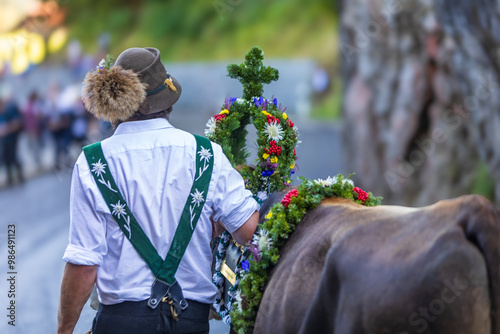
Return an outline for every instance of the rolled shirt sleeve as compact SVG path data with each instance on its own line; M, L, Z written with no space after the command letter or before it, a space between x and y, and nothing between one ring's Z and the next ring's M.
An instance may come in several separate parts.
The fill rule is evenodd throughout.
M222 154L220 175L217 181L213 202L214 204L214 214L213 219L216 221L222 221L228 231L232 234L241 227L251 216L254 212L259 210L259 205L255 200L251 192L245 188L244 180L238 172L234 169L225 155Z
M83 154L81 154L75 166L73 171L70 196L70 222L69 243L62 258L67 262L79 265L101 265L104 256L107 252L106 233L106 220L103 214L103 208L96 205L98 201L95 196L101 196L94 181Z

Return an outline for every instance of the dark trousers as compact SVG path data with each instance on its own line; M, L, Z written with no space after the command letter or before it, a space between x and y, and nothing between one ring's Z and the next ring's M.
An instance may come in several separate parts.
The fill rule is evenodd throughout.
M190 300L187 300L189 307L180 315L177 322L172 318L170 307L167 303L161 302L156 309L152 309L147 306L147 301L133 302L125 302L113 305L100 305L92 326L92 334L131 334L142 333L146 334L153 333L172 333L179 334L198 333L209 334L209 305Z
M16 132L15 134L9 134L3 141L3 155L4 161L6 168L8 180L8 184L12 185L14 181L14 175L13 177L14 168L17 173L17 177L20 183L24 181L22 167L18 159L17 154L18 140L19 136Z

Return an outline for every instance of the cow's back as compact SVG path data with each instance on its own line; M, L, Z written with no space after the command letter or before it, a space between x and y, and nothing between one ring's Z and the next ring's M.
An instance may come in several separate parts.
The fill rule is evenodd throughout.
M484 255L477 246L469 240L463 224L463 202L471 197L450 201L444 201L429 207L418 209L385 206L366 208L344 200L330 200L308 214L282 251L282 258L273 272L262 301L255 327L256 333L356 333L481 333L490 334L491 320L490 313L491 303L487 265Z

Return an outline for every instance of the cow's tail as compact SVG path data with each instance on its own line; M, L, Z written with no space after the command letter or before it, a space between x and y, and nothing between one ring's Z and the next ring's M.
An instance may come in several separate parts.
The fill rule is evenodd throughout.
M500 333L500 212L494 207L492 203L482 196L473 195L467 196L461 207L458 222L463 230L465 235L470 242L475 245L482 254L485 260L488 274L488 282L489 294L491 302L491 314L492 334L496 334Z

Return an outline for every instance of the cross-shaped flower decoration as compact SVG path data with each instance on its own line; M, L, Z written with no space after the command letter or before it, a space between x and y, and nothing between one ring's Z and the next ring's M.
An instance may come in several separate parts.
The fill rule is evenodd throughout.
M264 52L258 47L253 47L245 57L245 62L240 65L232 64L227 67L228 75L231 78L238 79L243 86L243 99L250 101L254 97L260 97L263 93L263 83L268 84L279 79L279 74L278 70L269 66L263 66Z

